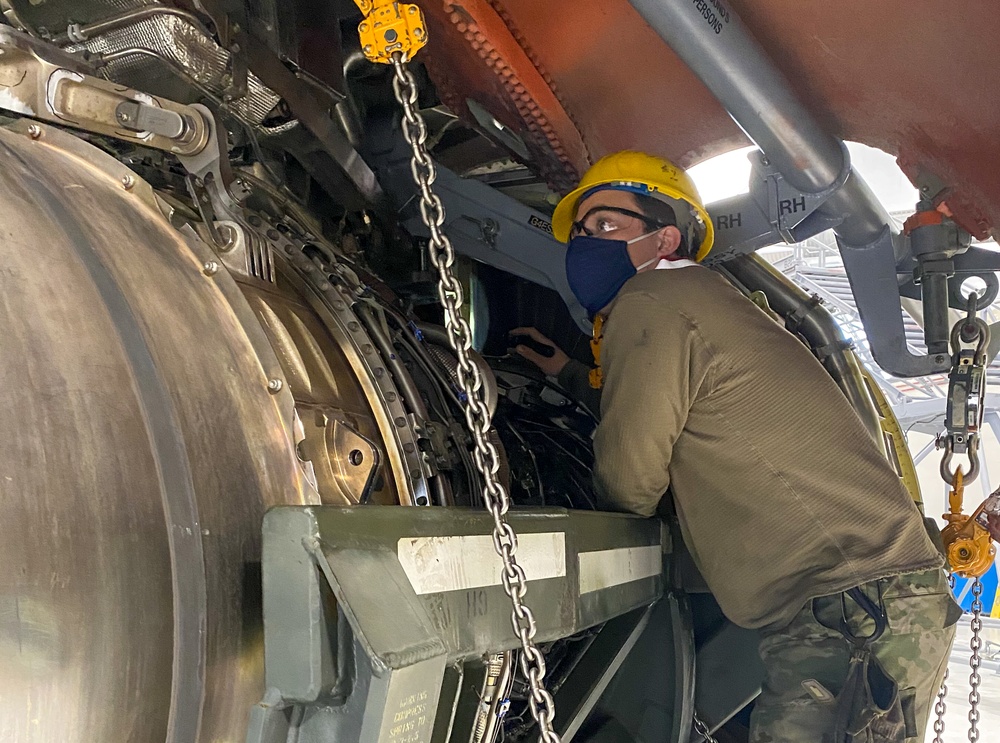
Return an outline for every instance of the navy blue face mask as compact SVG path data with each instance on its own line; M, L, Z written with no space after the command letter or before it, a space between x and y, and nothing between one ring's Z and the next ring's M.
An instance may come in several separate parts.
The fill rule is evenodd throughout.
M590 315L594 315L610 303L625 283L640 270L660 260L657 256L636 268L632 263L627 250L627 246L653 235L662 227L657 229L628 241L607 239L585 235L576 236L569 242L566 254L566 272L570 289Z

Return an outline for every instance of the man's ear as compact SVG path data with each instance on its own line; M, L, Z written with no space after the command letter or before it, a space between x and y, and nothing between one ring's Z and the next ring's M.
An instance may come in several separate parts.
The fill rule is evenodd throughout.
M673 257L681 245L681 235L677 227L673 226L668 226L661 229L656 235L657 243L657 254L661 259Z

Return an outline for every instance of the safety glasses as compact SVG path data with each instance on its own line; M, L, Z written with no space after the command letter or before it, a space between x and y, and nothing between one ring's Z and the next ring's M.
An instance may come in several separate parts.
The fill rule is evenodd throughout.
M588 211L582 218L571 225L570 234L570 239L583 235L591 237L599 236L595 229L597 225L596 220L588 226L588 222L598 213L613 213L618 214L639 220L651 229L657 229L671 225L662 223L636 211L617 207L597 206Z

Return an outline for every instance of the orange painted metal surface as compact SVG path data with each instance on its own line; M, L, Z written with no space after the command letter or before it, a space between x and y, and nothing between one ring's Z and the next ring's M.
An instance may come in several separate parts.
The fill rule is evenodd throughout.
M878 147L896 156L911 179L948 189L939 197L966 228L981 237L1000 226L1000 19L994 0L972 0L959 4L938 0L881 0L843 0L822 3L797 0L732 0L730 5L762 43L805 103L834 135ZM578 170L581 150L565 120L573 125L590 160L623 148L636 148L666 157L686 166L747 143L743 135L714 98L625 0L438 0L424 5L432 35L426 52L433 77L451 104L472 98L529 141L533 158L557 187L565 189L565 178L550 177L566 172L567 162ZM512 96L504 69L489 66L452 19L456 13L478 18L478 31L501 57L518 60L507 66L526 91ZM558 155L549 136L536 136L523 114L530 99L552 122L554 137L569 157ZM526 59L539 71L537 77L523 67Z

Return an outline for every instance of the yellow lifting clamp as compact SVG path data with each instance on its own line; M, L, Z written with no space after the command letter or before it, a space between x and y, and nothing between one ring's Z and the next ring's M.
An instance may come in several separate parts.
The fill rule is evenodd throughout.
M603 338L603 328L604 318L600 315L596 315L593 321L593 333L590 342L590 346L594 360L594 366L589 373L589 380L590 386L594 389L601 389L603 385L603 372L601 366L601 345Z
M422 11L418 6L385 0L354 0L365 18L359 25L359 35L362 51L368 60L375 63L391 64L393 55L401 54L404 60L410 60L427 42L426 25Z
M987 513L993 513L1000 504L1000 493L995 493L985 500L970 517L962 514L964 487L962 468L959 467L954 474L949 499L949 512L942 516L949 523L942 531L942 537L951 570L964 578L978 578L985 574L993 564L997 552L990 533L980 520Z

